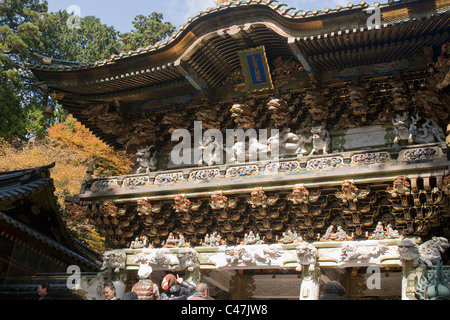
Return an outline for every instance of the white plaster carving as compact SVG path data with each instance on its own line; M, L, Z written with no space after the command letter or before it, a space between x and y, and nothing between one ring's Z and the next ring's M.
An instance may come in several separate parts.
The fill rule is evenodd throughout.
M313 245L306 243L304 243L297 246L296 249L298 265L296 269L298 271L302 271L304 267L305 268L308 268L309 271L312 272L315 270L318 258L318 250Z
M103 258L103 264L101 270L106 270L104 271L118 273L122 270L125 270L126 264L126 253L122 250L112 250L114 251L109 251L104 253Z

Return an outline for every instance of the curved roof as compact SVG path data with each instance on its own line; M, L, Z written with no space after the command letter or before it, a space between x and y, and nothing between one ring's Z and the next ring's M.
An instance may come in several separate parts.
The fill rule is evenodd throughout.
M334 70L394 61L423 55L423 48L437 46L448 40L450 3L446 0L412 0L390 1L386 4L376 4L381 10L381 28L373 29L367 23L370 13L368 4L363 1L348 6L309 11L293 8L273 0L242 0L225 3L198 13L168 39L156 44L135 50L113 55L108 59L91 63L67 62L40 57L40 61L27 64L45 88L65 94L60 101L73 115L107 143L120 148L116 142L117 136L103 133L81 113L87 106L97 103L121 101L121 112L132 114L141 112L140 104L145 101L155 101L175 96L213 96L225 90L219 90L232 72L240 69L239 52L264 45L269 64L279 57L296 59L298 51L319 77ZM185 73L192 75L203 85L202 95Z

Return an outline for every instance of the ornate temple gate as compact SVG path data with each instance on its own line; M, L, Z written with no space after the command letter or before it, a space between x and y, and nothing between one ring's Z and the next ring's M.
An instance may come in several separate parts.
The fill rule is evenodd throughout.
M156 273L175 271L201 274L225 298L280 298L318 299L320 283L338 279L346 286L348 298L380 296L408 298L420 296L418 278L431 282L446 277L419 277L420 255L418 244L442 237L439 255L427 268L438 267L437 262L447 247L450 234L450 183L448 146L445 142L449 123L450 55L448 31L450 6L446 0L394 1L379 6L380 26L369 25L369 5L363 2L308 12L291 8L272 0L217 1L217 6L199 14L163 43L113 55L107 60L89 64L59 61L44 57L27 65L64 107L105 142L136 157L135 174L121 177L93 178L91 170L78 196L66 199L71 208L84 216L118 248L123 248L117 273L105 271L106 277L125 271L131 274L138 269L137 257L153 265ZM278 130L265 138L279 147L279 152L260 141L236 141L226 148L219 143L227 130ZM188 135L187 162L177 162L171 154L179 145L173 134L180 129ZM382 281L400 289L364 290L371 272L381 270ZM403 258L399 249L418 250ZM277 277L286 289L284 297L278 290ZM397 245L407 239L416 239L407 247ZM219 243L211 244L211 234L221 237ZM213 130L221 135L207 136L205 130ZM266 156L255 158L250 149Z

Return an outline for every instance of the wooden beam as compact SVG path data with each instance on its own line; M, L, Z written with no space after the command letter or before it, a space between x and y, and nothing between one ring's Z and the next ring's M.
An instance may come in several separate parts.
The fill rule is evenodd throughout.
M303 67L305 71L309 76L312 82L318 82L317 75L315 71L304 54L302 52L296 43L296 38L288 38L288 45L294 55L301 64Z
M178 59L175 63L174 65L178 70L195 89L203 93L207 96L209 96L207 92L211 89L210 88L206 81L197 73L195 69L185 62L180 59Z

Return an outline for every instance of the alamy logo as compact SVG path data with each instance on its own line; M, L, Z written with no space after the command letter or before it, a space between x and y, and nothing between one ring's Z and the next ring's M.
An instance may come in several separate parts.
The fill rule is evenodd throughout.
M376 6L372 6L368 8L367 9L367 14L371 14L367 20L367 27L370 29L380 29L381 27L381 11L380 7Z
M71 30L76 29L80 29L81 27L81 9L79 6L75 5L70 5L66 10L70 15L66 23L67 27Z
M269 138L269 130L263 129L258 130L252 129L245 130L241 129L227 129L225 138L220 130L216 129L209 129L203 135L202 122L197 120L194 124L194 138L192 142L191 132L183 128L173 131L171 141L180 143L171 151L171 160L176 165L189 165L196 164L200 165L205 164L209 166L214 165L220 165L226 163L266 161L264 160L278 161L279 157L279 144L278 140L270 137L275 137L279 135L279 130L275 129L271 130Z

